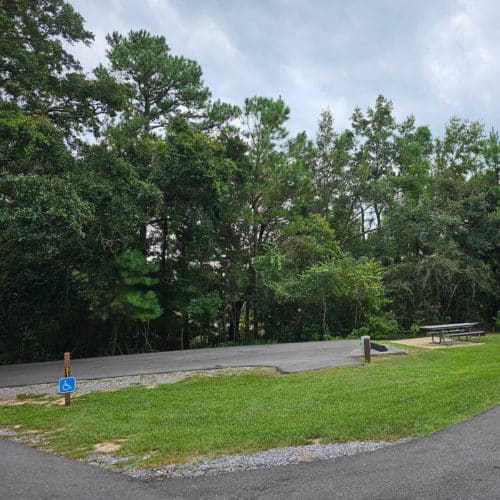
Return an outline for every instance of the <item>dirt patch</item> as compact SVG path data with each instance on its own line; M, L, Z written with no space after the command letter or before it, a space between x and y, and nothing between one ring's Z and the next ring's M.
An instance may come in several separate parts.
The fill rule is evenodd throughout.
M97 443L94 447L93 452L99 454L103 454L114 453L120 450L122 443L126 440L122 439L118 439L120 440L108 441Z
M42 405L46 405L48 401L42 401L38 399L34 400L30 400L26 399L19 400L16 398L0 398L0 406L17 406L29 404Z
M322 439L320 438L313 438L315 439L310 439L309 442L311 444L321 445L322 443Z
M17 399L13 398L6 398L4 399L0 399L0 406L3 405L7 405L11 406L27 404L26 403L25 401L18 401Z
M480 345L484 345L478 342L464 341L455 340L450 344L440 344L432 342L432 337L422 337L418 338L397 340L393 341L396 343L410 346L431 349L441 349L446 348L467 347Z

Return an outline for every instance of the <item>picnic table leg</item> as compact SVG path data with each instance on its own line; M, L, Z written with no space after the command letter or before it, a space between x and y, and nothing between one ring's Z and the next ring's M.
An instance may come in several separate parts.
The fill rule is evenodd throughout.
M446 342L446 336L447 330L442 330L441 332L442 340L443 344L448 345L452 345L452 338L451 336L449 342Z
M432 335L432 342L434 343L441 344L443 340L444 342L444 336L443 338L442 332L433 332ZM434 337L438 337L439 339L439 341L437 343L434 339Z

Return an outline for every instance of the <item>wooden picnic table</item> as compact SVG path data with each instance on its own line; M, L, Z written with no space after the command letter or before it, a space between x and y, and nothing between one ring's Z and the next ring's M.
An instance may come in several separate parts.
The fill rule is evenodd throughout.
M478 337L486 333L482 330L478 329L479 322L468 322L464 323L447 324L433 325L425 325L420 327L420 329L425 331L427 335L432 335L432 343L446 343L447 336L450 339L448 343L452 342L453 338L460 340L461 337L468 338L472 341L472 337ZM434 338L440 339L437 342Z

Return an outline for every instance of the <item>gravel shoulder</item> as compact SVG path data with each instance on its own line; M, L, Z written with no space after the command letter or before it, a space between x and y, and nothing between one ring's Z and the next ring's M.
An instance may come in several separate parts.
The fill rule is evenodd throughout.
M141 387L151 388L163 384L169 384L178 382L182 380L197 376L209 377L212 376L225 375L229 376L236 373L254 370L258 370L264 372L276 373L277 371L271 368L260 368L244 367L242 368L231 368L204 370L178 371L167 373L145 374L95 379L78 380L76 390L74 397L99 391L113 391L123 389L129 387ZM54 397L62 397L58 392L58 383L53 383L31 384L12 387L0 387L0 405L3 401L15 399L19 395L30 395Z
M277 448L253 454L227 456L212 460L204 459L196 463L188 464L176 464L150 469L143 469L132 471L123 471L127 475L136 479L149 480L158 480L170 478L195 478L203 476L212 476L230 472L254 470L294 464L307 463L323 460L328 460L373 451L394 444L389 442L375 442L371 441L361 442L357 442L330 444L314 444L301 446Z

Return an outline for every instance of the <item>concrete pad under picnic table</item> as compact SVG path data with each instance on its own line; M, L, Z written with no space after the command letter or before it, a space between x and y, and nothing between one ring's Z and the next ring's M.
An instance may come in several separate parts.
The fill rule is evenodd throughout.
M423 348L432 349L454 348L459 347L469 347L473 346L484 345L482 343L475 341L468 341L456 340L451 343L436 343L432 341L432 337L428 337L412 338L397 340L393 340L394 343Z
M236 367L274 367L282 372L287 373L315 370L337 366L361 364L360 340L333 340L312 342L197 349L104 357L76 359L71 361L71 375L80 380L88 380L123 376ZM64 367L61 352L61 361L0 366L0 387L11 387L54 382L64 375ZM388 352L371 351L372 355L405 354L403 350L388 346Z

